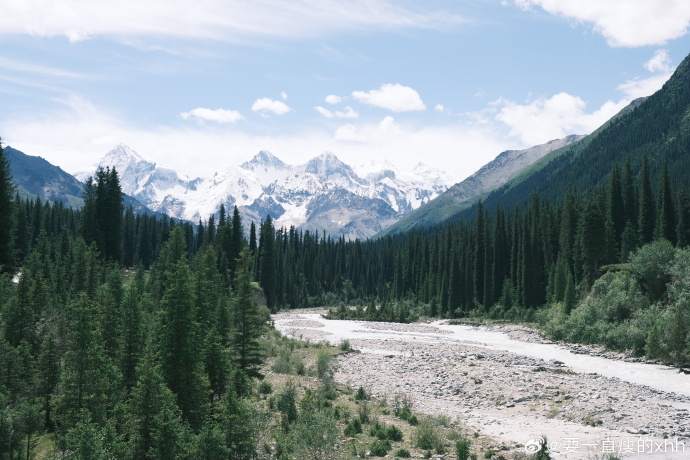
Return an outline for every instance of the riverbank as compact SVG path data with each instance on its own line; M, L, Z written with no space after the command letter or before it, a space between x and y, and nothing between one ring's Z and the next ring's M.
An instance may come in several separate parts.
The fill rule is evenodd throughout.
M443 414L457 419L486 435L501 440L511 452L519 453L524 446L546 434L556 458L576 459L611 453L624 457L653 456L660 458L688 458L690 452L679 452L681 444L670 446L667 441L690 444L690 378L664 367L575 353L560 345L523 340L520 334L505 325L493 326L448 325L441 322L419 324L377 323L324 320L317 311L298 311L274 315L276 326L283 334L312 341L325 340L335 344L346 338L353 348L362 351L338 357L335 380L355 387L362 386L381 398L401 394L411 399L419 412L430 414ZM660 444L663 452L655 452Z

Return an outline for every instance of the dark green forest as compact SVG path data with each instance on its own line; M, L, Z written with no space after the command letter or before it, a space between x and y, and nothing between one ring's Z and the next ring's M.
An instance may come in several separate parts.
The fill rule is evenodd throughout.
M247 402L263 362L265 346L259 342L268 330L268 313L259 287L253 282L255 259L243 238L233 239L232 226L240 227L240 221L221 221L209 231L124 210L117 171L101 169L85 188L85 205L81 211L35 200L22 200L15 196L6 161L0 149L0 266L5 275L0 278L0 459L29 459L46 433L54 435L57 458L88 459L256 458L255 405Z

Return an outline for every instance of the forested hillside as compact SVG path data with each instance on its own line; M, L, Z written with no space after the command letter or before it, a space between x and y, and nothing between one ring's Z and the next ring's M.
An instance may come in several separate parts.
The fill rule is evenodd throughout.
M499 205L504 208L525 202L533 194L537 193L544 199L561 199L571 190L588 190L605 182L614 165L629 161L632 165L640 165L643 159L647 159L651 174L657 174L665 163L669 168L671 182L687 183L687 178L690 174L690 68L690 57L686 57L677 68L673 75L658 92L642 100L635 101L625 110L591 135L571 147L567 147L540 164L527 174L490 195L484 202L489 209ZM640 168L635 168L637 175Z

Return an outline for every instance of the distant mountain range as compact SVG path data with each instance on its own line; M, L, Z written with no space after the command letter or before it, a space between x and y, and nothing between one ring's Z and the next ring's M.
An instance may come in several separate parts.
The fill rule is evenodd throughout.
M638 163L643 156L648 156L653 171L667 160L674 180L686 180L690 169L687 153L690 149L690 116L679 116L678 111L690 114L690 66L685 60L668 83L653 96L636 100L594 132L586 136L573 135L521 150L506 150L462 182L453 185L445 174L421 164L405 175L389 165L353 168L331 153L324 153L300 165L288 165L268 151L261 151L248 161L222 170L206 178L189 178L147 160L126 145L118 145L103 157L96 167L115 167L119 171L127 203L141 212L153 212L191 221L204 220L217 213L222 203L230 211L236 204L245 222L259 222L269 214L279 227L293 226L352 239L399 233L436 226L448 220L472 215L473 206L482 199L489 208L499 205L505 208L521 203L536 191L546 198L562 196L568 190L598 185L606 176L614 164L627 160ZM39 157L31 157L8 146L6 152L14 179L20 193L77 207L82 205L83 182L93 171L73 176Z
M288 165L270 152L261 151L250 160L236 166L230 166L206 178L188 178L145 159L134 150L124 145L118 145L104 156L97 166L114 167L120 172L123 190L152 210L190 221L205 220L211 215L217 213L222 203L229 211L236 204L245 222L258 222L270 214L278 226L293 226L351 239L372 237L402 217L445 191L452 182L444 173L420 164L411 172L404 174L387 167L360 173L331 153L324 153L301 165ZM76 174L81 182L94 172Z

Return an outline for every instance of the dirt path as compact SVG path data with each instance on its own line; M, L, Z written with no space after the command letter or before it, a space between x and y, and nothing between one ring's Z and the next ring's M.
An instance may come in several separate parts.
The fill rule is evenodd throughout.
M521 451L542 435L546 436L556 458L585 459L612 453L625 458L690 458L690 376L676 375L672 369L641 363L630 363L596 356L572 355L566 348L517 340L499 329L444 325L440 323L411 325L324 320L317 312L290 312L274 315L276 326L282 333L298 338L335 343L347 338L354 349L362 351L345 355L338 360L336 380L356 387L362 386L380 397L390 398L397 394L407 395L414 403L417 411L431 415L441 414L457 418L463 423L504 443L515 452Z

